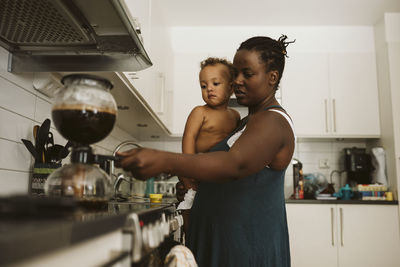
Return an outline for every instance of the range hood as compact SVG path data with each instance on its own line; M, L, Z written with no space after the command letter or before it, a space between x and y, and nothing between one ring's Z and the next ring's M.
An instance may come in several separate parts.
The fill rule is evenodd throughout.
M130 14L123 0L0 0L0 45L9 51L8 71L13 72L72 72L119 71L137 71L150 67L152 63L143 46L141 39L139 24Z

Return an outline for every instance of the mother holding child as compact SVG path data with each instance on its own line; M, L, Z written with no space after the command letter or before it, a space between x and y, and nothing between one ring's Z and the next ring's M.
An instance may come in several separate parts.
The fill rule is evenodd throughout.
M232 132L220 142L205 138L199 140L200 136L189 138L188 132L203 134L207 134L203 118L211 116L211 121L217 121L213 113L211 100L218 98L216 93L203 95L206 105L197 109L210 112L201 115L192 121L198 128L190 128L190 119L196 108L191 112L185 129L186 135L183 142L188 141L195 149L182 154L143 148L135 149L118 154L124 157L119 164L126 170L131 171L134 177L146 179L163 172L172 174L189 179L188 187L197 187L190 215L190 223L187 235L187 245L193 253L199 266L254 266L285 267L290 266L290 254L284 195L284 177L286 169L292 158L295 146L295 138L291 119L274 97L284 70L287 42L284 35L277 40L266 37L253 37L243 42L237 50L233 62L234 78L229 80L229 71L226 72L227 81L231 84L239 104L248 107L248 115L239 122L237 127L230 127L231 123L222 123ZM217 86L212 79L216 69L205 70L202 65L200 76L201 88L209 86ZM237 114L228 110L225 106L222 113L235 122ZM211 146L207 153L196 153L205 151L195 150L207 144Z

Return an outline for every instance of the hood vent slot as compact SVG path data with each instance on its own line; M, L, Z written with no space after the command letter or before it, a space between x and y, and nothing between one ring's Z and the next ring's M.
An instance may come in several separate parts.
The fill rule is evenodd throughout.
M53 5L51 0L34 0L16 1L10 0L4 1L2 0L0 8L1 14L0 34L2 39L12 47L19 45L59 45L82 44L94 44L94 41L90 39L88 35L84 33L79 25L75 21L71 19L72 16L68 13L66 8L59 12L60 5Z
M7 49L10 53L8 70L12 72L43 72L66 71L139 71L152 65L140 39L139 33L135 30L136 26L131 18L123 0L0 0L0 45Z

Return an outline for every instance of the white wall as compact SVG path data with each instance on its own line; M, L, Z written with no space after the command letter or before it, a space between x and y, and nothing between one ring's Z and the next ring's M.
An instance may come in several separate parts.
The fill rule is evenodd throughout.
M32 171L33 159L30 154L22 143L21 139L33 140L33 125L40 124L47 118L51 118L51 99L36 91L32 86L33 73L15 74L7 72L7 64L8 52L0 47L0 195L20 194L24 194L28 192L29 180ZM123 140L133 139L135 138L117 127L115 127L111 134L104 140L94 146L95 152L109 154ZM51 130L54 135L55 143L64 145L67 141L59 135L53 125Z
M375 50L373 27L363 26L356 27L344 26L310 26L306 27L296 26L286 27L174 27L170 29L170 36L174 55L172 65L174 69L174 78L173 82L174 98L173 124L172 133L183 133L184 124L189 113L194 106L203 104L198 83L199 62L209 56L224 57L232 61L235 52L241 43L250 37L260 35L269 36L273 38L278 38L282 34L286 34L290 40L296 39L296 42L288 46L288 55L290 61L290 54L294 52L303 53L309 52L318 53L359 52L374 52ZM312 75L310 75L310 82L312 82Z
M400 190L400 80L399 76L400 70L400 13L386 13L382 19L375 27L377 64L380 101L380 107L382 136L378 144L387 148L387 165L389 180L389 184L393 185L397 185L398 190Z

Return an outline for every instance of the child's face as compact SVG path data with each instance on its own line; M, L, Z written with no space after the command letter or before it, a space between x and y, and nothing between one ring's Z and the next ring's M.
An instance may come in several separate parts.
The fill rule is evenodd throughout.
M210 106L215 107L223 105L227 105L229 99L232 94L233 90L229 77L229 72L228 67L222 64L217 64L215 65L210 65L203 68L200 72L199 77L203 100Z

